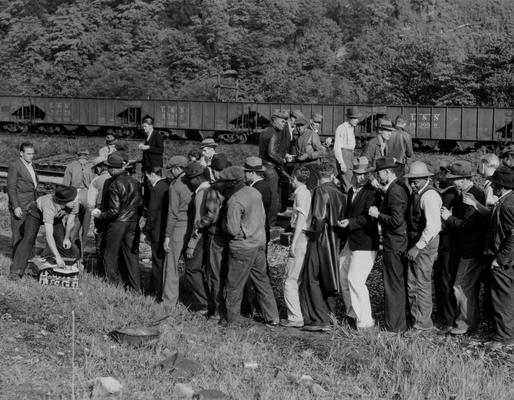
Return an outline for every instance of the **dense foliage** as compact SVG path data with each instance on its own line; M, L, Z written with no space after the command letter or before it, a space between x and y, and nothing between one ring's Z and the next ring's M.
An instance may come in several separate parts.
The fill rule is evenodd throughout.
M215 99L218 72L236 70L239 83L239 99L253 101L407 103L442 104L513 105L514 94L514 0L153 0L0 0L0 90L5 93L78 96L155 97L201 99ZM234 98L234 90L221 90L221 98L226 100Z

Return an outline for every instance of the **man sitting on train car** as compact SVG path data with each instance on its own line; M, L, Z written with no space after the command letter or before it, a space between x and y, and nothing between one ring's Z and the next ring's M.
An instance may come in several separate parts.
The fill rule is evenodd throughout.
M200 162L206 169L206 176L209 182L211 183L215 182L215 179L211 164L213 158L216 153L216 148L218 145L213 138L207 138L202 141L201 147L202 151L202 156Z
M21 240L21 230L29 204L37 199L37 192L38 178L32 163L35 152L33 144L29 142L25 142L20 145L20 157L9 164L7 183L7 188L9 203L9 211L11 216L12 246L13 254L16 244Z
M87 203L87 195L88 189L92 181L97 176L94 172L92 163L88 160L89 152L87 149L80 149L77 153L78 159L73 161L67 165L64 175L63 182L64 186L74 186L78 191L79 209L79 217L76 223L72 236L74 240L79 240L80 242L81 254L83 254L83 250L86 244L90 226L91 216L90 210Z
M26 217L23 226L23 232L22 237L14 251L13 262L10 268L9 278L12 280L20 279L24 274L28 260L34 247L41 223L44 224L46 241L48 246L54 257L57 265L61 267L65 265L62 256L75 258L79 258L79 250L70 240L71 234L75 221L75 217L79 211L79 205L77 195L77 189L71 186L58 185L54 194L48 194L40 197L29 205ZM68 217L64 226L63 220L67 215Z
M405 118L399 114L395 121L395 127L387 144L387 146L389 153L388 155L396 159L403 164L407 164L408 159L412 157L414 153L412 145L412 140L411 136L409 132L405 130L406 124Z
M99 149L99 157L104 158L102 159L106 160L108 156L117 150L116 145L117 140L116 139L112 134L108 134L106 137L106 146L103 147Z
M154 166L163 167L163 159L164 147L162 135L157 131L154 130L154 119L147 114L142 120L142 128L146 136L146 140L137 147L142 151L142 171L148 170ZM145 209L148 206L150 185L145 175L143 178L143 196Z
M274 194L278 193L278 174L275 168L277 164L273 158L271 157L269 145L272 137L276 134L280 133L284 128L287 119L289 115L287 112L279 110L274 110L272 114L270 126L259 135L259 156L263 161L266 168L266 178ZM274 226L276 221L277 212L279 211L279 200L278 195L273 195L269 218L270 226Z
M378 122L378 134L373 138L369 140L364 149L361 155L362 156L367 158L369 162L370 166L375 166L376 159L389 156L388 142L394 129L392 123L388 119L382 118Z

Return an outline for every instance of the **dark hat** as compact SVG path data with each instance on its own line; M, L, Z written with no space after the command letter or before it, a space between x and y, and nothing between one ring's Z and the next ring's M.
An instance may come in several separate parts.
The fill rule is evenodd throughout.
M201 148L207 147L216 148L218 145L213 138L207 138L203 140L202 139Z
M201 175L204 174L204 167L197 161L193 161L188 163L184 169L184 172L187 178L193 178Z
M424 162L420 161L414 161L409 167L409 173L404 175L404 177L408 179L425 178L435 175L433 173L429 171L427 166Z
M353 161L353 173L358 174L362 174L367 173L372 171L374 169L369 167L369 161L367 157L363 156L361 157L355 158Z
M457 160L449 166L449 172L446 176L446 178L451 179L469 178L473 176L472 163L466 160Z
M304 115L301 110L293 110L290 112L290 116L291 116L298 119L300 118L304 118L305 119Z
M250 156L245 159L245 163L243 167L244 171L262 172L266 170L266 169L263 165L262 159L258 157L254 156Z
M106 143L109 144L115 144L117 140L116 139L112 134L108 134L107 136L106 134Z
M380 170L396 168L397 166L401 164L395 158L391 157L381 157L376 160L375 165L375 171L380 171Z
M218 153L213 156L211 160L211 168L216 171L221 171L230 165L229 160L228 162L226 154L222 153Z
M220 174L220 178L221 180L230 181L240 181L244 180L244 172L243 167L239 166L232 166L225 168Z
M317 123L321 123L322 121L323 116L322 115L318 113L314 113L313 115L312 113L311 119L312 121Z
M142 123L146 123L152 125L153 125L154 121L154 118L147 114L142 118Z
M505 148L501 151L501 157L504 157L510 154L514 154L514 144L511 144Z
M347 118L350 119L360 119L362 116L362 114L357 112L357 110L353 108L348 108L347 111Z
M170 158L168 162L167 167L169 169L173 168L178 167L184 168L188 163L188 161L186 157L181 155L175 155Z
M104 164L108 166L108 167L117 168L123 168L124 162L123 155L119 152L115 152L111 154L110 154Z
M53 197L54 201L61 203L68 203L76 199L77 195L77 190L75 187L62 185L57 185Z
M394 129L392 122L389 120L384 118L380 118L378 121L378 130L393 131Z
M504 166L499 166L495 171L492 176L486 178L494 184L501 186L508 189L514 189L514 171L512 168Z
M89 153L88 149L82 148L81 150L80 148L77 152L77 155L89 155Z
M272 113L272 118L278 118L285 119L289 118L289 112L286 110L275 109Z
M307 125L308 123L307 119L304 117L300 117L295 120L295 124L296 126L300 126Z

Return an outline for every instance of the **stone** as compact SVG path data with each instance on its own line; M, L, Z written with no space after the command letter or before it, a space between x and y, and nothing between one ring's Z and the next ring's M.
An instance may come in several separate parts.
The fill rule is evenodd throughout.
M298 381L300 385L311 387L314 383L314 381L312 377L308 375L302 375Z
M203 390L199 392L198 391L197 398L199 400L227 400L228 398L226 394L221 391L217 390Z
M316 383L314 383L310 388L311 393L317 396L322 396L328 393L322 386Z
M169 370L173 375L175 377L179 379L189 380L200 372L202 368L200 364L192 360L187 359L183 357L180 353L176 352L169 357L158 363L158 366L165 370Z
M193 399L195 394L194 390L190 384L182 383L178 383L176 384L175 385L175 394L176 394L178 398L189 399Z
M92 399L99 399L106 398L112 395L116 395L121 392L122 386L119 381L112 377L99 377L94 380L93 392Z

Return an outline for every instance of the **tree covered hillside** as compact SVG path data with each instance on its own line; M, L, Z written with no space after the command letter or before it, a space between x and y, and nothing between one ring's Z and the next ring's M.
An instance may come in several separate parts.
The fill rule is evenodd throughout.
M216 74L226 70L237 70L240 85L240 100L256 101L331 102L514 105L514 0L153 0L0 0L0 90L4 93L78 96L157 97L197 99L216 99Z

